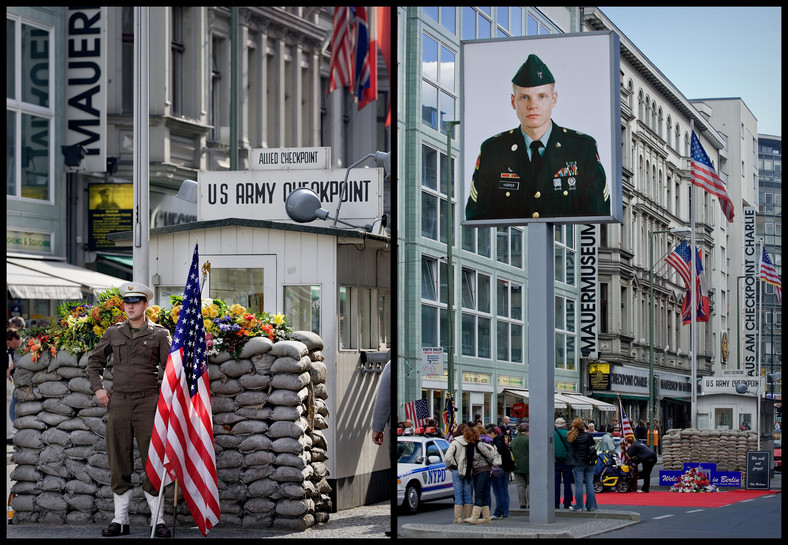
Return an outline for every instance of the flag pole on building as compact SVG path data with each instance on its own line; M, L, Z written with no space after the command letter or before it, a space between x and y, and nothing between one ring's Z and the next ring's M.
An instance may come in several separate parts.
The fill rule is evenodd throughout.
M696 318L697 312L696 289L697 276L696 263L697 256L694 209L695 208L694 195L694 185L691 180L689 187L689 200L691 228L691 253L692 257L690 266L691 272L690 306L691 320L691 428L697 428L697 323ZM694 134L694 120L691 120L691 134Z
M756 391L757 394L756 399L757 404L756 409L756 417L755 428L757 435L757 450L760 451L760 434L761 384L761 366L762 344L763 303L763 282L758 282L759 286L759 294L758 331L757 354L757 369L756 376L757 380ZM759 248L758 255L763 255L763 239L759 239ZM762 257L759 263L759 277L762 264Z

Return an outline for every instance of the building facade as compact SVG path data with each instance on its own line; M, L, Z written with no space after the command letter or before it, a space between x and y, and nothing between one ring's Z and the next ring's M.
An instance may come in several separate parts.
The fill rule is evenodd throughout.
M248 169L248 149L330 146L332 168L344 168L372 152L391 149L391 130L384 125L390 104L388 68L378 55L378 100L360 109L345 88L328 93L333 8L307 7L240 7L149 7L149 62L146 67L150 84L148 125L149 159L149 227L154 228L195 221L197 206L175 197L182 183L203 171ZM132 247L118 247L106 239L107 232L131 230L134 164L135 7L94 8L7 8L8 63L7 105L7 230L11 241L7 250L32 258L58 260L125 279L132 279ZM25 300L11 302L29 319L33 314L44 320L53 317L57 301ZM79 151L75 143L85 145L86 155L69 166L68 152ZM233 43L237 49L237 63L230 62ZM231 100L236 81L237 101Z
M756 223L758 237L763 239L763 244L779 275L782 279L782 229L781 220L782 202L781 197L782 179L781 156L781 136L758 134L758 160L760 207ZM763 288L763 322L761 348L762 352L762 363L766 373L781 373L782 363L782 305L775 292L775 286L764 283ZM775 382L774 385L767 385L767 392L781 401L781 382ZM777 413L781 418L781 410Z

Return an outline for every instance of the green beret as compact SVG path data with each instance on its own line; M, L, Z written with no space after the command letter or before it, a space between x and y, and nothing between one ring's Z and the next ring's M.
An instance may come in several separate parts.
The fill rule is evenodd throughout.
M520 68L512 80L512 83L520 87L534 87L546 84L555 83L555 79L549 69L539 57L534 54L530 54L526 61Z

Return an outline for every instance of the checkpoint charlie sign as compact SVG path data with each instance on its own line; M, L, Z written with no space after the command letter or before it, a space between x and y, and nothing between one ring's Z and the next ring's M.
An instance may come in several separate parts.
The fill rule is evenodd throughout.
M293 222L286 213L285 202L289 194L296 189L303 187L313 190L320 200L322 207L334 216L340 197L340 190L345 181L346 169L327 169L317 170L287 169L282 167L278 170L217 171L198 173L199 196L198 201L198 221L219 220L233 217L265 220L289 223ZM350 170L347 182L347 190L341 206L340 220L371 224L382 216L383 209L383 190L384 168L357 168Z

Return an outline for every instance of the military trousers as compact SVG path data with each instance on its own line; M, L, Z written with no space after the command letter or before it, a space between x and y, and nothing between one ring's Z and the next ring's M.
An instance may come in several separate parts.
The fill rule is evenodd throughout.
M109 402L106 432L107 453L111 476L110 484L113 493L120 495L133 488L132 477L134 470L134 440L136 439L144 475L143 490L153 495L158 495L158 490L155 489L145 473L145 469L159 395L158 390L143 392L113 392Z

